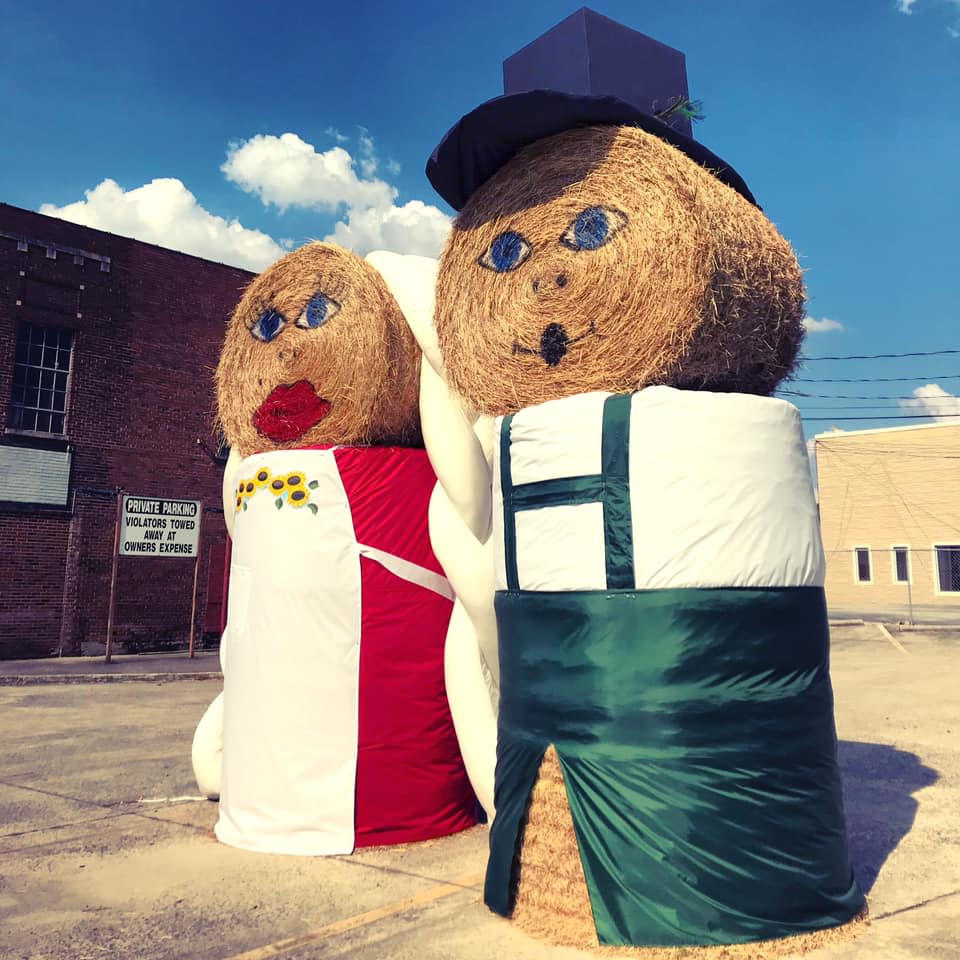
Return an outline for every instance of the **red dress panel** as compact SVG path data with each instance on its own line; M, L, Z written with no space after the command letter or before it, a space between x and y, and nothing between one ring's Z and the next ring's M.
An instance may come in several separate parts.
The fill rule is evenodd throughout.
M361 557L361 625L358 752L355 817L356 847L426 840L458 831L476 823L477 804L463 764L447 700L444 679L444 645L453 602L430 589L395 575L373 559ZM424 449L373 447L335 447L334 454L350 506L357 542L443 575L430 543L427 521L428 505L436 480Z

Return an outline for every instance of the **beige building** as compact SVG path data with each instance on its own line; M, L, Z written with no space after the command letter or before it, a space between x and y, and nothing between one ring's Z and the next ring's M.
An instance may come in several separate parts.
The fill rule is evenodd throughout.
M873 616L901 620L960 622L960 420L927 425L821 434L815 438L821 526L826 556L826 592L831 615Z

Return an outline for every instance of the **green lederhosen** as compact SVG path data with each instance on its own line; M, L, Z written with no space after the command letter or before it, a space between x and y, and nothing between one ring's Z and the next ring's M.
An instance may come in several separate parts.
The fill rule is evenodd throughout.
M603 410L602 476L512 486L510 478L510 417L502 421L500 461L508 590L496 593L501 673L495 800L484 900L493 911L509 916L511 866L529 794L548 744L558 753L600 943L660 946L733 943L775 938L838 925L852 919L865 904L848 862L828 663L828 626L822 587L634 590L628 478L629 397L608 397ZM518 590L514 515L519 509L598 501L603 502L608 591L547 592Z

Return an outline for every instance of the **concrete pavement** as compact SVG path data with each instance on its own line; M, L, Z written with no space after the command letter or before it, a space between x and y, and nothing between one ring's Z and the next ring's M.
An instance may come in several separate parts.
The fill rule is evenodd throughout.
M423 844L367 850L349 857L301 858L253 854L220 845L211 835L217 806L195 797L189 757L193 727L220 687L219 681L170 683L162 682L102 684L23 684L0 688L0 957L12 960L251 960L353 957L428 960L488 960L492 957L569 960L589 954L540 945L489 913L480 902L479 884L486 855L486 827ZM852 859L870 899L872 922L862 938L808 955L825 960L908 960L960 957L960 706L956 678L960 673L960 635L908 633L892 645L874 626L834 628L833 670Z
M118 681L138 681L155 682L162 679L222 679L218 650L197 651L192 659L185 651L149 654L113 654L110 664L105 664L103 656L59 657L19 660L0 660L0 686L42 683L65 683Z
M942 605L931 605L915 604L911 607L905 603L876 609L837 608L831 607L830 615L833 620L860 619L875 622L882 622L895 625L899 623L907 624L911 622L921 625L951 625L960 630L960 597L950 603Z

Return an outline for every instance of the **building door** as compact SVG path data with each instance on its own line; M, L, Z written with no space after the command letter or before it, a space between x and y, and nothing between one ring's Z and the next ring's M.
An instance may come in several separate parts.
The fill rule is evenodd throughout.
M207 578L206 604L203 627L204 634L222 634L225 628L227 609L228 580L230 545L229 541L212 545L209 549L209 560Z

